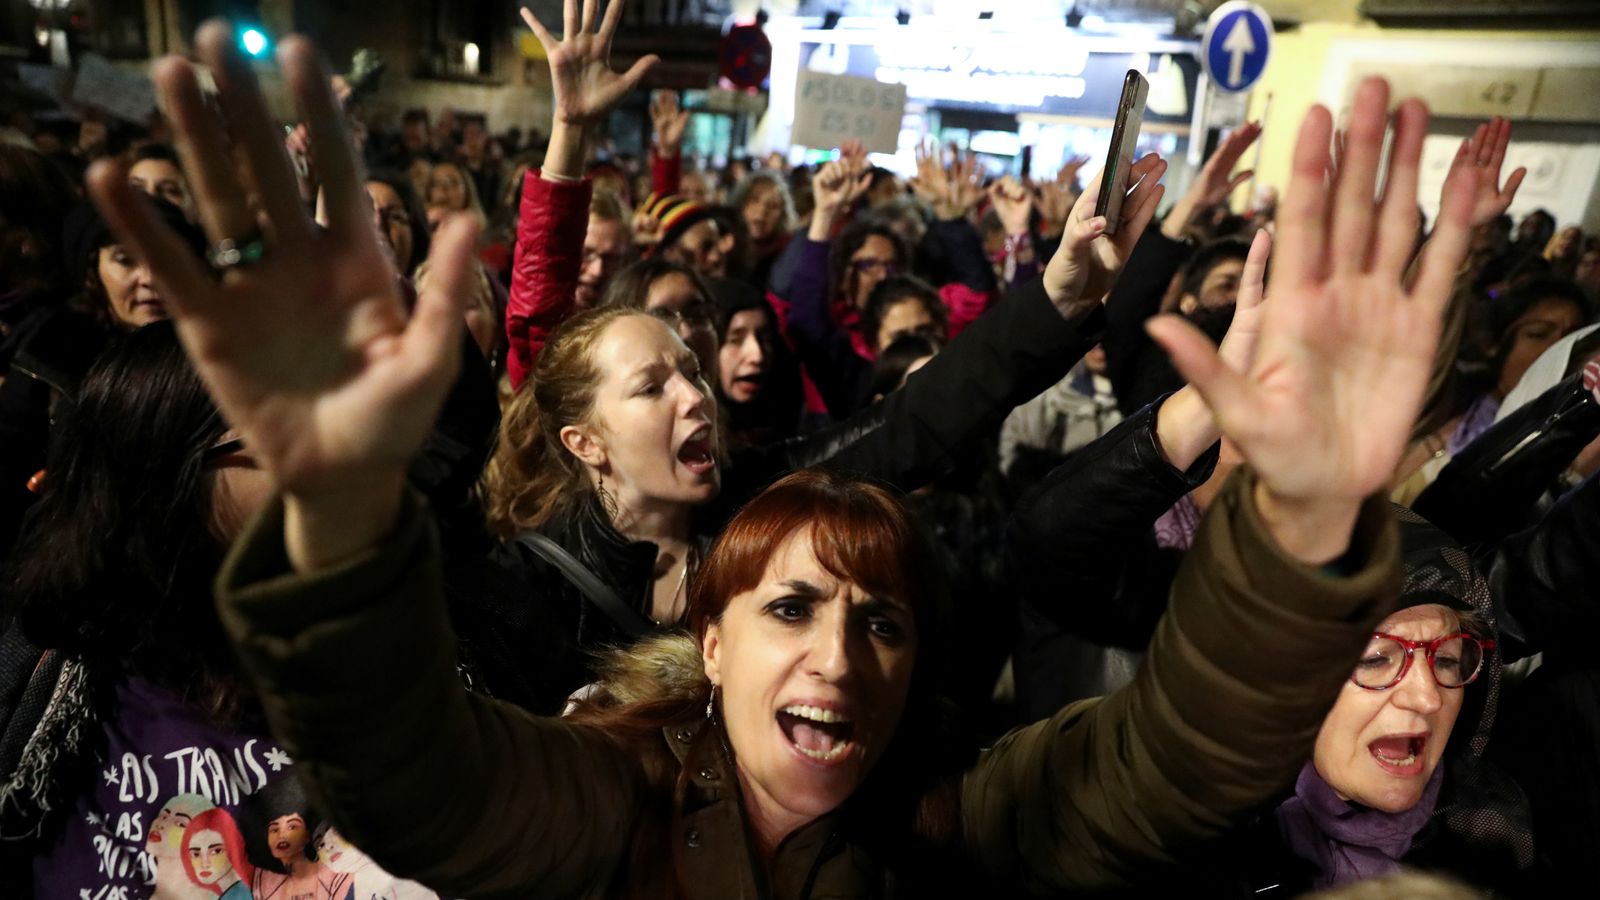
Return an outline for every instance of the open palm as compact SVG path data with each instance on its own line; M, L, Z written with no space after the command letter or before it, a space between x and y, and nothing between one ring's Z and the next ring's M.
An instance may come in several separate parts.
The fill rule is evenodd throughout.
M1172 316L1151 323L1151 332L1211 406L1224 433L1235 443L1273 495L1293 501L1339 500L1355 504L1387 485L1420 408L1456 269L1467 249L1472 193L1464 183L1449 192L1414 286L1408 291L1402 283L1417 225L1416 196L1419 159L1429 116L1420 101L1405 101L1396 114L1394 146L1382 205L1374 204L1390 91L1382 79L1369 79L1360 85L1336 184L1325 185L1332 124L1327 110L1315 106L1306 116L1296 145L1290 187L1280 214L1269 303L1265 303L1254 363L1245 371L1233 370L1194 327Z
M1518 167L1506 178L1503 188L1499 182L1511 133L1511 121L1495 116L1490 122L1478 125L1472 137L1463 140L1447 174L1445 192L1452 190L1454 180L1464 180L1472 186L1474 201L1471 222L1475 227L1487 224L1507 211L1527 172L1526 168Z
M324 195L328 226L317 227L298 198L294 173L248 64L237 55L230 28L209 22L197 36L197 53L216 75L222 115L203 100L192 66L174 57L159 63L155 76L209 239L244 241L262 234L267 246L261 260L227 269L220 279L206 269L135 192L118 164L102 163L89 174L92 194L121 240L148 261L174 317L179 335L222 412L283 490L292 495L336 495L402 473L428 433L459 365L461 310L470 279L475 226L462 218L445 223L435 240L429 262L434 274L411 316L405 309L399 278L379 241L343 117L314 48L300 37L284 40L277 56L306 123Z
M559 40L526 8L521 9L521 16L543 46L551 75L556 119L567 124L588 124L615 105L623 96L634 88L659 58L653 55L640 58L625 74L612 71L609 61L612 43L623 8L622 0L612 0L598 23L598 0L584 0L581 20L576 0L565 0L563 37Z

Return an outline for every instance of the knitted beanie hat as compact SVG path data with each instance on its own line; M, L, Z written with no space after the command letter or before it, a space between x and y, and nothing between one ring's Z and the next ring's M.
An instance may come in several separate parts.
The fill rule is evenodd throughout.
M657 219L660 223L661 237L657 247L663 249L672 246L693 226L713 217L710 209L681 195L652 193L640 207L640 211Z

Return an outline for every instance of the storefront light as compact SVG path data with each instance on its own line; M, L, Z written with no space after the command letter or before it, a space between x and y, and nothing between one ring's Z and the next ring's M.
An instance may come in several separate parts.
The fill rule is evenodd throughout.
M469 42L464 45L462 54L464 71L471 76L479 74L481 54L480 47L475 43Z

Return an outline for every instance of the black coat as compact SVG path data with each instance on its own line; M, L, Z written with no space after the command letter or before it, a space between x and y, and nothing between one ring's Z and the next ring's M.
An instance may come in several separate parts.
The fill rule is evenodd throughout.
M44 467L50 435L59 405L75 398L79 384L103 348L108 336L88 318L60 304L40 308L21 323L8 341L15 353L0 385L0 558L7 553L35 496L26 488L30 478Z
M1019 716L1025 722L1047 717L1067 703L1122 686L1104 683L1106 650L1142 653L1163 612L1183 553L1157 546L1151 526L1171 506L1211 476L1218 457L1217 447L1206 452L1186 471L1177 470L1162 455L1154 430L1160 400L1130 416L1102 437L1077 451L1018 501L1008 532L1005 567L1019 599L1017 649L1013 657Z
M1137 242L1109 298L1104 346L1107 359L1107 376L1112 383L1120 411L1128 417L1161 396L1176 391L1184 384L1165 351L1150 338L1144 327L1146 321L1160 312L1161 303L1173 278L1192 254L1194 247L1189 242L1171 240L1153 226Z
M790 471L818 464L870 477L902 490L913 490L952 468L975 444L992 436L1008 412L1060 379L1099 340L1104 316L1097 306L1070 323L1053 306L1039 281L1022 288L971 325L937 357L882 402L822 431L775 444L738 450L723 470L723 488L715 501L696 511L695 532L708 542L742 504ZM488 692L540 713L558 712L570 692L593 680L593 653L605 646L626 642L626 635L557 570L518 542L493 548L491 566L469 557L454 562L447 576L455 626L465 646L468 673ZM649 609L657 547L650 542L629 542L616 532L593 503L579 505L541 529L607 583L619 597L644 615Z

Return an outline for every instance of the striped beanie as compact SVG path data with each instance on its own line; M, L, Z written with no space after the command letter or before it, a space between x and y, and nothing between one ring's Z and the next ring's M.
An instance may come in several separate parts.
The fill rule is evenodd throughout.
M640 211L657 219L661 228L661 238L656 248L663 249L672 246L693 226L712 217L712 209L680 195L652 193L639 207Z

